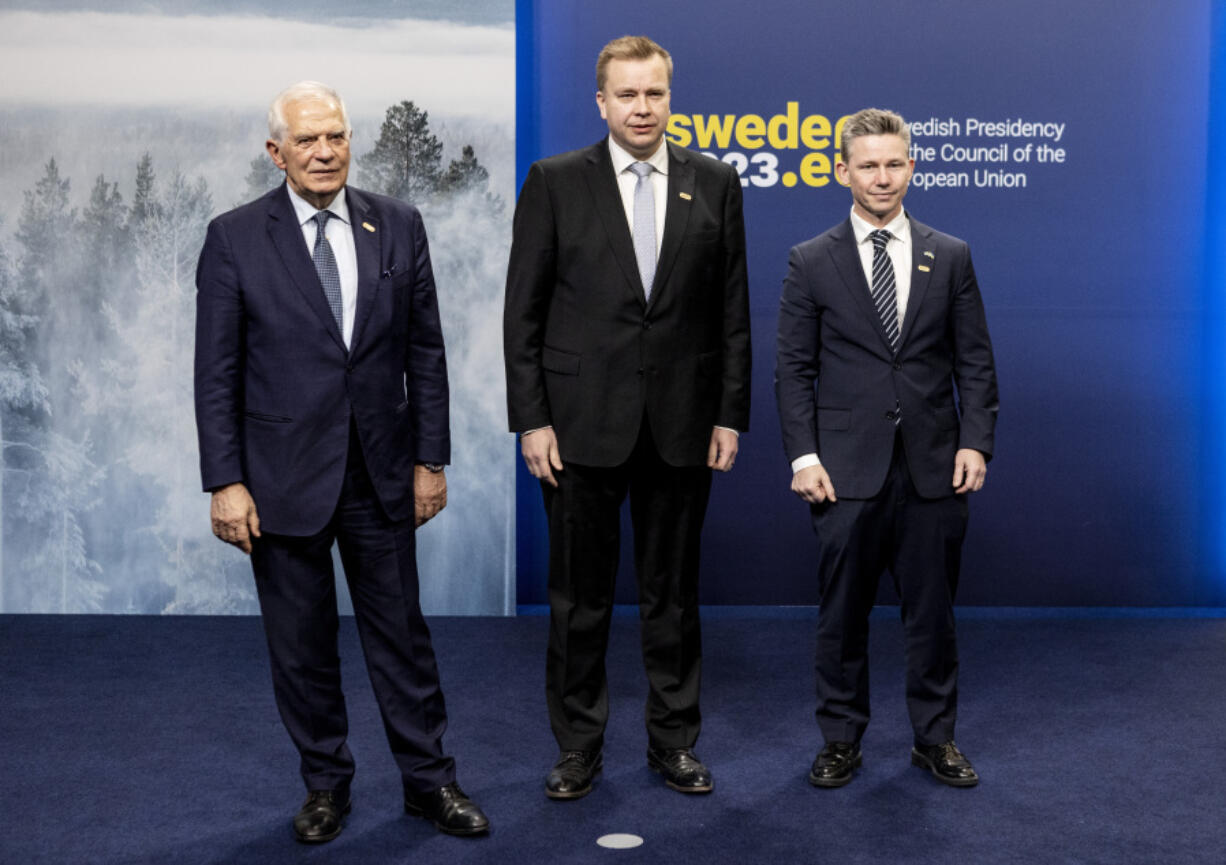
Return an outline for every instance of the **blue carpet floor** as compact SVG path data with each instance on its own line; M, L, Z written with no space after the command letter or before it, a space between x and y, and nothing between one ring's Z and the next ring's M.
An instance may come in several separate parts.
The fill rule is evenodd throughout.
M294 843L288 821L303 797L296 759L273 705L260 622L254 618L0 616L0 863L498 863L983 863L1226 863L1226 620L1211 618L1089 618L1058 616L962 617L960 743L984 779L977 789L950 789L909 765L910 734L904 709L900 629L889 610L876 613L872 641L874 720L864 740L864 766L852 784L839 790L814 790L804 779L819 742L813 718L812 616L745 610L706 616L703 732L697 751L715 773L716 791L705 798L670 792L644 765L644 690L634 618L616 617L609 656L612 713L603 776L591 796L575 802L549 802L542 793L543 776L555 756L542 694L545 618L431 620L451 721L445 744L457 758L461 782L494 823L488 838L454 840L400 811L400 782L387 749L350 619L342 624L342 650L355 756L354 810L340 839L317 848ZM626 851L601 849L595 839L617 831L643 836L644 846Z

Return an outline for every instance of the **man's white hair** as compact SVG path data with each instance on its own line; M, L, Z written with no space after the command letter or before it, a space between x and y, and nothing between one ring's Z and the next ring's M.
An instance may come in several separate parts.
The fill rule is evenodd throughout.
M344 101L334 89L320 82L307 80L294 84L280 92L274 99L269 109L268 118L269 136L274 142L283 142L288 132L288 123L285 117L285 107L294 102L313 99L322 100L334 100L339 106L346 133L351 135L352 129Z

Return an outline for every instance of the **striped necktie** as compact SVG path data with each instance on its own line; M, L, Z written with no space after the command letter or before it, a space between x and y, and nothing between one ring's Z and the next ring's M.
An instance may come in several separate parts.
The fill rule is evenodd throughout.
M893 352L897 353L900 333L898 314L895 273L887 249L888 242L892 237L891 233L884 229L872 231L869 236L873 244L872 276L871 295Z

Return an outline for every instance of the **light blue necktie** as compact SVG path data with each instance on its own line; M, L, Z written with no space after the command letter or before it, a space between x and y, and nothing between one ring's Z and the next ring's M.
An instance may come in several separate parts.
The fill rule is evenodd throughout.
M339 270L334 253L325 233L325 228L329 218L333 215L329 210L317 211L313 218L317 225L317 233L312 255L317 272L336 323L343 335L343 311L341 286Z
M633 241L639 271L644 289L646 299L650 298L657 263L654 191L653 184L650 178L653 168L648 162L635 162L628 167L637 177L634 195Z

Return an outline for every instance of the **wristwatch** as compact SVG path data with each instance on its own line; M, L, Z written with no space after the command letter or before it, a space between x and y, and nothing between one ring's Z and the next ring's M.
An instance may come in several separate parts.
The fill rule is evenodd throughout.
M421 462L417 464L425 468L432 473L438 473L443 471L446 465L438 463Z

